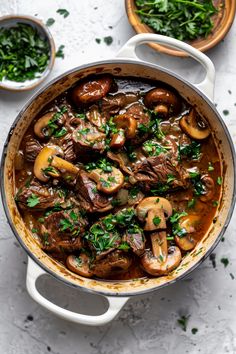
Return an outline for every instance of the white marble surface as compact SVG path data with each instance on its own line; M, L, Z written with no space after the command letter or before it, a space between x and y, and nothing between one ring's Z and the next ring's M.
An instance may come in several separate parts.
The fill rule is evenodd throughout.
M169 287L147 296L132 298L122 311L119 317L110 324L103 327L92 328L72 324L55 317L39 306L28 296L25 285L25 279L27 256L19 246L12 233L1 207L0 216L0 312L0 354L39 354L44 353L75 354L168 354L198 353L211 354L236 353L236 259L235 228L236 214L233 218L225 235L225 241L220 243L215 251L216 257L216 268L212 267L212 262L208 259L186 279ZM49 80L68 69L83 63L113 56L126 40L134 34L126 18L123 0L0 0L0 15L16 13L35 15L44 21L51 16L56 20L55 24L50 28L57 45L65 44L65 60L57 59L55 67ZM216 67L217 74L215 98L219 111L228 110L229 114L223 116L235 143L236 135L235 117L236 113L236 22L225 40L208 53ZM67 308L80 310L86 313L100 313L105 305L105 301L99 297L89 296L67 288L51 279L42 279L39 285L42 291L51 299ZM0 146L1 150L9 129L17 114L32 93L12 93L0 92L0 127L1 137ZM192 81L201 76L201 68L191 60L184 60L158 55L147 47L143 47L138 51L141 56L170 68ZM186 333L176 323L180 315L190 315ZM114 38L113 45L97 44L94 38L102 38L110 35ZM69 9L70 15L65 19L55 12L59 8ZM223 256L229 258L229 265L225 268L220 260ZM195 335L191 333L191 328L199 328Z

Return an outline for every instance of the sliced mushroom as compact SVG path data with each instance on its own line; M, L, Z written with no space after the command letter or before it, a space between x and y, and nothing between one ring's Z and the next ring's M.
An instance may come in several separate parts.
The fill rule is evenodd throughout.
M146 221L146 223L144 227L144 230L149 231L153 231L159 229L165 229L166 227L166 217L169 218L172 214L172 208L171 204L167 199L159 197L147 197L142 200L138 205L136 210L138 218L142 221Z
M69 269L73 272L87 278L91 278L93 276L93 272L90 269L90 260L89 256L84 253L82 253L77 257L74 255L69 255L66 260L66 264Z
M43 182L47 182L51 176L55 178L59 177L63 174L65 179L69 181L75 178L79 171L79 168L75 166L71 163L55 155L59 155L63 156L63 150L57 146L45 146L40 152L37 157L34 164L34 173L37 178Z
M103 171L100 169L96 169L92 170L89 174L89 178L90 178L97 183L97 188L98 190L107 194L112 194L118 191L122 186L124 182L124 177L120 170L114 167L112 167L112 171L108 173Z
M37 120L37 121L34 126L34 132L36 136L42 139L45 138L50 137L52 134L52 130L49 125L50 121L55 117L53 116L59 112L53 111L47 113ZM63 114L61 114L57 120L56 118L56 123L62 125L65 120L65 115Z
M201 180L203 183L205 187L205 192L204 194L200 196L200 200L204 202L207 202L213 199L215 192L215 184L213 179L208 175L203 175L205 176L202 176Z
M112 77L107 75L107 76L100 77L96 79L92 79L88 81L82 83L77 86L73 89L72 96L73 101L79 106L89 104L97 101L103 98L110 90L113 82Z
M59 147L54 145L52 146L46 146L40 151L35 160L34 167L34 174L37 178L43 182L47 182L48 181L50 177L49 176L45 174L45 169L47 169L50 165L54 156L59 155L63 156L63 150ZM54 177L58 177L60 175L57 171L52 171L54 170L52 168L51 174L52 176L54 172Z
M168 248L167 244L166 233L165 231L160 231L162 232L153 232L150 237L151 237L152 250L153 256L159 259L160 261L165 262L167 258L168 254Z
M180 263L182 259L182 257L181 252L179 248L174 246L170 246L168 250L168 255L166 261L164 262L159 258L153 256L152 252L146 252L142 258L141 259L141 264L145 271L151 275L156 276L166 275L176 268L177 268Z
M195 227L199 224L200 220L200 219L199 215L194 214L190 214L186 216L185 216L180 219L179 224L180 228L186 230L187 234L181 237L177 236L175 236L175 241L178 247L182 249L184 251L188 251L192 250L195 246L197 242L193 237L195 232L196 232L196 228Z
M202 140L207 138L210 134L210 128L208 124L205 119L204 119L198 115L195 109L192 109L189 114L186 115L181 118L180 122L180 126L183 131L189 136L194 139L198 140Z
M181 101L179 97L177 95L170 91L166 89L160 88L155 88L150 91L145 95L144 99L144 103L147 107L152 109L157 113L165 117L169 116L172 114L178 114L181 108Z

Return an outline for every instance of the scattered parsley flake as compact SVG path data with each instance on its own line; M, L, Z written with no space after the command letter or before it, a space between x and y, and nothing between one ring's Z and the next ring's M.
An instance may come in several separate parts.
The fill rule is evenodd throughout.
M52 18L48 18L48 20L46 22L46 26L48 27L52 26L55 22L56 21Z
M68 10L64 9L58 9L56 12L63 16L64 18L68 17L70 13L69 12Z
M56 57L64 59L65 55L63 49L64 51L65 46L64 45L60 45L56 53Z
M224 257L221 258L221 263L223 264L225 268L228 266L229 262L228 258Z
M114 39L110 36L106 36L108 37L104 37L103 40L106 45L110 46L112 44L113 40Z

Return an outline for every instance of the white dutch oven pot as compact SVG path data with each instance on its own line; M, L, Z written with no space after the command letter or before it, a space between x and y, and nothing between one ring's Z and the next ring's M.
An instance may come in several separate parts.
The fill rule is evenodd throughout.
M153 34L139 34L130 39L119 52L115 59L85 65L74 69L60 76L38 92L22 110L10 130L3 152L1 173L3 182L1 186L4 207L10 225L19 242L29 255L26 282L28 291L34 300L47 309L57 315L72 322L90 325L103 325L115 318L130 296L146 293L168 285L182 278L199 265L213 250L221 238L230 220L235 202L235 158L233 145L226 126L216 110L212 102L214 89L215 71L213 64L208 57L186 43L170 38ZM205 236L192 252L186 256L178 268L167 276L150 279L138 279L127 281L107 281L84 278L71 272L43 252L24 223L14 201L14 159L19 147L21 139L32 120L44 106L79 80L88 75L97 73L110 73L116 76L128 76L158 80L164 82L175 88L191 105L195 105L200 114L207 117L213 132L222 160L222 170L224 177L223 190L220 205L215 223L210 226ZM89 316L77 313L61 308L48 300L40 294L36 287L36 280L43 274L50 274L66 284L86 291L103 295L107 298L110 307L104 314L97 316ZM201 64L205 70L205 78L200 84L192 85L173 73L158 66L140 60L135 53L136 47L146 42L153 42L169 46L175 49L184 51Z

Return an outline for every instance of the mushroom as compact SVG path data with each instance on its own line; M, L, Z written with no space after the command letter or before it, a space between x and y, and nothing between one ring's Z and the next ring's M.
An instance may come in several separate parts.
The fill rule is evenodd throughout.
M208 175L203 175L201 179L202 182L205 186L205 190L204 194L200 196L200 200L203 202L207 202L213 199L215 192L215 184L213 179Z
M97 101L103 98L110 90L113 82L112 77L107 75L108 76L99 77L82 83L75 87L72 92L72 98L73 100L78 106L83 105L89 104Z
M124 182L124 177L120 170L114 167L112 167L112 171L108 173L100 169L95 169L90 172L88 176L91 179L97 183L97 188L98 190L107 194L112 194L118 191L122 186Z
M84 253L81 253L79 256L71 255L68 256L66 260L66 264L69 269L73 272L87 278L89 278L93 276L93 272L90 269L90 260L89 256Z
M180 248L184 251L188 251L192 250L195 246L197 242L196 241L193 237L193 235L196 231L195 226L200 223L200 219L199 215L194 214L190 214L186 216L185 216L180 219L179 224L180 228L186 230L187 234L181 237L180 237L176 235L175 237L175 241L179 248Z
M125 135L127 139L131 139L135 137L136 133L137 125L136 119L126 114L121 114L123 115L117 115L113 120L116 125L117 128L119 129L123 129L125 133Z
M166 229L166 218L169 218L172 214L172 208L171 204L167 199L159 197L147 197L142 200L138 205L136 210L137 212L137 216L140 220L141 221L146 221L146 223L144 227L144 230L149 231L153 231L159 229Z
M151 90L146 94L144 98L144 102L145 106L154 110L154 112L158 113L163 116L166 117L171 115L172 114L176 114L180 111L181 107L181 105L180 100L178 96L172 92L166 89L160 88L156 88Z
M37 121L34 126L34 132L36 136L43 139L43 138L50 137L52 133L52 130L49 125L50 121L55 117L53 116L59 112L52 111L47 113L37 120ZM62 123L65 118L64 114L59 114L59 118L57 120L56 118L56 123L58 123L63 124Z
M180 263L182 259L182 257L181 252L179 248L175 246L172 246L168 248L168 255L166 261L164 262L159 258L153 256L152 252L146 252L142 258L141 259L141 264L145 271L151 275L156 276L166 275L176 268L177 268Z
M120 148L125 144L125 140L134 138L136 134L137 124L136 119L126 114L122 114L116 116L113 121L116 125L118 132L112 135L112 138L110 143L110 147L115 148Z
M69 172L71 174L75 175L79 172L78 168L69 162L55 155L59 155L63 156L63 151L60 147L56 146L45 146L36 157L34 165L34 174L39 180L43 182L47 182L51 176L57 178L61 176L61 173Z
M189 114L186 115L181 118L180 122L180 126L183 131L189 136L194 139L198 140L202 140L207 138L210 134L210 129L208 124L205 119L204 119L198 115L195 109L192 109Z

